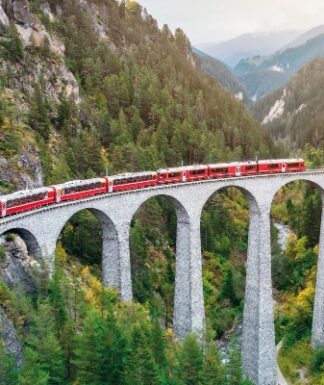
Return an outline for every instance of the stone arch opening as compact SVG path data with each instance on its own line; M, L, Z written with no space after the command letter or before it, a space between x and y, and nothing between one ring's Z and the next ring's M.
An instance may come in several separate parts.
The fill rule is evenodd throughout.
M251 210L258 210L256 200L251 192L242 187L228 186L217 190L210 195L204 205L201 215L201 241L203 264L204 298L207 321L216 334L216 338L222 338L230 330L237 334L241 333L243 306L245 295L246 270Z
M177 254L179 253L182 248L180 238L177 234L180 223L188 223L188 215L185 209L181 203L173 197L163 194L146 199L138 208L134 214L131 222L130 237L130 250L132 281L134 298L142 303L149 303L150 308L152 315L156 317L166 326L171 326L173 325Z
M14 242L14 239L16 235L20 237L24 242L26 246L28 254L38 259L42 257L42 253L41 248L39 242L34 234L30 231L26 229L22 228L14 228L9 230L2 234L3 241L8 243L10 242Z
M120 284L120 280L119 273L120 269L119 264L119 243L117 231L113 222L103 211L92 208L86 208L76 212L66 220L64 226L60 229L59 234L56 242L61 244L68 254L79 259L84 264L89 266L94 274L102 276L103 283L107 286L112 287L119 288Z
M321 340L324 344L323 324L324 320L324 314L322 306L324 295L321 288L321 270L323 266L323 256L319 251L321 226L322 226L324 196L322 187L310 179L305 178L283 184L273 197L271 209L272 227L272 278L274 290L275 310L275 317L277 340L282 340L284 348L289 356L289 349L294 349L297 343L304 345L304 350L310 349L310 341L315 345L315 341ZM279 354L279 366L283 356Z

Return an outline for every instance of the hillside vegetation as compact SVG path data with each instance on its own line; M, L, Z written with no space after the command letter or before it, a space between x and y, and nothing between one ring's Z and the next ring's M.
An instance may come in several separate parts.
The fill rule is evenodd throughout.
M21 41L19 25L13 19L9 26L3 28L1 76L3 80L2 94L12 90L18 116L25 129L31 132L41 158L45 183L51 183L78 177L86 177L103 174L105 168L112 172L154 169L161 166L234 159L253 156L257 151L264 156L269 156L273 148L270 138L249 115L242 105L199 69L191 52L191 44L179 28L173 35L166 25L160 31L157 22L136 3L131 1L118 3L112 0L92 1L85 3L74 0L49 2L50 8L45 6L43 1L33 0L31 5L34 27L26 27L32 37ZM35 24L42 32L34 32Z
M263 99L253 106L252 111L254 115L260 122L264 122L267 129L275 138L285 143L290 149L295 150L303 147L307 143L320 148L324 147L324 116L323 107L324 63L324 59L319 58L314 60L299 71L284 87Z
M225 88L229 90L236 98L240 100L247 101L246 94L244 87L237 78L225 64L218 60L208 55L201 51L194 49L194 54L201 66L204 71L211 76Z

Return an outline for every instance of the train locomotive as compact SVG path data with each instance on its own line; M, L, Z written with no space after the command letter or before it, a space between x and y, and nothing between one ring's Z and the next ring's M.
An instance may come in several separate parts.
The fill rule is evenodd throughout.
M156 171L146 171L142 172L118 174L118 175L82 180L70 181L62 184L28 190L19 191L11 194L0 196L0 218L36 209L44 206L56 204L61 202L78 200L102 194L120 192L160 185L179 183L194 182L211 179L218 179L256 175L298 172L305 171L306 168L304 159L280 159L278 160L266 160L198 165L185 166L160 169Z

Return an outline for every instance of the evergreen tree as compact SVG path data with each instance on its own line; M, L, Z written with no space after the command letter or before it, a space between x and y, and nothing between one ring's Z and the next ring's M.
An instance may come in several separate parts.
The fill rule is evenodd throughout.
M204 356L204 360L201 375L201 385L223 385L226 381L224 368L221 364L218 352L214 341L212 341L207 345L207 350Z
M132 384L133 385L157 385L161 384L161 378L148 340L142 330L141 331L138 327L134 329L132 336L132 340L130 346L130 351L128 359L125 366L124 377L124 385Z
M17 371L13 358L6 352L4 347L0 341L0 385L16 385L17 383Z
M43 370L39 362L39 358L36 352L29 348L28 347L25 351L24 364L18 378L18 385L49 385L49 377L48 373Z
M188 335L185 340L181 349L179 357L179 377L181 378L185 385L201 385L201 374L203 367L203 353L201 348L198 343L196 335Z
M66 372L65 361L63 351L56 335L55 320L52 315L50 306L46 303L40 305L39 313L33 317L32 334L29 335L28 340L28 345L37 353L39 365L42 371L48 374L48 385L63 385L66 381Z

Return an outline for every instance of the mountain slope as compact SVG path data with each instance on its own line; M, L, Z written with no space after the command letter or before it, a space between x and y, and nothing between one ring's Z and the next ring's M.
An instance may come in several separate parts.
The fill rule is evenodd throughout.
M319 25L307 31L302 34L297 38L281 49L282 50L289 48L296 47L305 44L309 40L324 33L324 25Z
M228 66L233 67L243 59L259 55L267 55L271 54L279 49L284 45L289 43L300 35L298 31L284 31L283 32L265 33L247 33L226 41L218 43L208 43L197 45L197 47L211 56L227 64Z
M194 48L193 52L197 58L203 70L210 75L219 82L222 86L230 91L237 99L242 100L246 100L246 92L243 86L240 82L226 65L219 60L215 59L201 51Z
M273 55L267 56L259 56L249 59L243 60L234 68L234 72L245 86L249 97L255 100L259 99L279 88L285 84L300 68L311 60L318 56L324 56L324 33L309 40L303 45L296 47L287 49L283 51L279 51Z
M260 122L264 124L274 137L287 143L292 148L298 149L309 143L316 147L324 147L324 59L319 58L314 60L301 69L288 83L285 87L264 98L253 106L253 112L255 116Z
M200 69L192 53L190 42L179 28L173 35L168 28L159 29L156 21L136 2L119 2L112 0L100 0L84 2L83 0L52 1L34 0L31 4L26 0L22 0L18 3L7 0L1 9L6 18L1 18L1 77L6 80L2 85L0 96L4 99L11 95L3 112L4 118L0 132L6 132L6 121L23 126L23 130L28 133L37 157L41 160L45 183L53 183L72 178L81 178L102 174L107 167L112 172L152 169L162 166L189 163L231 159L251 156L260 146L265 156L272 151L271 139L258 125L240 103ZM4 136L0 149L3 162L9 162L9 158L14 160L11 175L16 174L15 166L23 162L18 158L24 155L24 145L19 152L17 146L8 154L9 139ZM19 179L11 188L26 187ZM0 166L0 179L5 174ZM6 183L12 183L9 176Z

